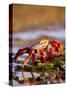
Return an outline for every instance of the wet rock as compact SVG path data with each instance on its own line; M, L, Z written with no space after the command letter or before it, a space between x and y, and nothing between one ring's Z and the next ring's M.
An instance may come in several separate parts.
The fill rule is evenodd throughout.
M49 76L49 75L46 71L45 74L46 77Z
M43 80L39 77L36 78L37 81L40 81Z
M52 82L49 80L45 80L44 84L50 84Z
M65 71L65 64L61 64L60 66L61 70Z
M21 71L22 70L22 66L21 68L18 64L15 68L15 71Z

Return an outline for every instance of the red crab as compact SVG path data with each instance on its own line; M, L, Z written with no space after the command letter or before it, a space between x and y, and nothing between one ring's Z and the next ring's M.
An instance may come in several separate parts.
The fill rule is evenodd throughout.
M45 63L45 61L49 58L50 59L54 58L55 55L61 55L62 53L63 47L61 43L59 43L61 42L57 40L53 40L51 41L47 40L43 39L45 40L40 40L39 43L38 43L30 48L26 47L28 48L21 49L17 52L14 58L17 62L19 56L25 53L28 53L29 55L24 62L24 66L25 65L29 62L31 58L33 58L32 63L33 66L35 61L36 63L36 59L39 58L40 58L41 62L41 63Z

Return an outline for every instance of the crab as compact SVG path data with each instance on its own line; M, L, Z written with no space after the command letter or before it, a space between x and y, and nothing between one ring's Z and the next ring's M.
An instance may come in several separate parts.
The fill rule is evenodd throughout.
M18 58L19 56L24 54L27 53L29 54L25 61L24 60L23 66L27 64L28 64L28 63L31 59L32 58L33 58L31 66L32 65L33 66L36 61L37 58L40 58L42 64L44 64L47 59L51 59L50 60L54 58L56 56L62 55L63 47L62 43L58 40L53 40L51 41L44 39L42 40L41 40L30 48L27 47L22 49L19 49L14 58L17 62L18 60Z

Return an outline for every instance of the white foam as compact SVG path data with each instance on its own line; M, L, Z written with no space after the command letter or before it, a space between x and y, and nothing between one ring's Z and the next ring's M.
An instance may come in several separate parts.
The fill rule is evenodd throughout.
M54 29L50 30L33 30L32 32L32 30L25 32L20 32L13 34L13 39L17 39L30 40L35 40L39 38L41 36L55 37L55 38L59 39L63 39L64 41L65 35L65 31L63 29L59 30L60 29L52 30Z

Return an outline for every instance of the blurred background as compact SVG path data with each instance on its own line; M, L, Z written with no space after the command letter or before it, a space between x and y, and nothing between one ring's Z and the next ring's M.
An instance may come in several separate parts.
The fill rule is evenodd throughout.
M13 34L13 41L12 39L13 43L12 43L13 45L13 52L16 52L19 48L23 48L27 46L30 46L34 44L39 40L43 38L46 39L44 38L51 39L58 39L64 43L65 35L65 9L64 7L48 6L32 5L31 5L16 4L12 5L13 9L12 8L13 16L11 13L11 9L10 12L10 21L12 21L12 28L10 24L10 31L13 30L12 32Z

